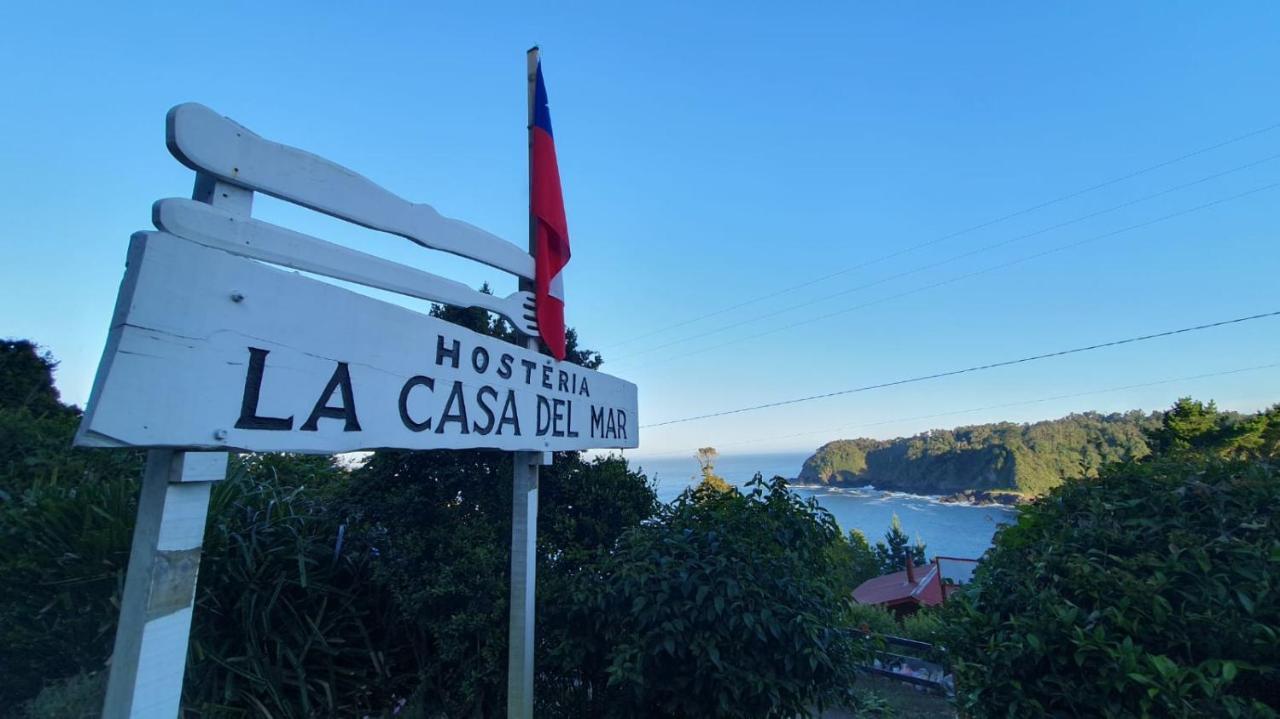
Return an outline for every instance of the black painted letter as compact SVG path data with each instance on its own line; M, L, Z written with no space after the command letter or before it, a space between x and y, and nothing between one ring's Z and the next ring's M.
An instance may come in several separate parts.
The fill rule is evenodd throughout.
M353 390L347 362L339 362L331 378L316 403L311 414L300 429L304 431L317 431L319 418L343 419L345 432L361 431L356 412ZM337 389L341 390L342 403L341 407L330 407L327 403Z
M443 365L445 359L449 359L454 369L459 368L460 340L453 340L450 348L446 349L443 335L438 335L436 355L436 361L437 365Z
M454 381L448 398L435 432L439 434L443 434L448 423L455 422L459 424L461 434L469 434L470 430L468 424L467 411L463 391L464 387L462 381Z
M496 417L492 409L485 401L486 395L490 395L495 402L498 398L498 392L493 386L485 385L480 388L477 392L477 401L481 410L486 415L486 423L483 425L477 422L473 423L473 430L480 435L488 435L493 429L496 421Z
M416 386L424 386L430 391L434 392L434 378L418 375L409 379L403 387L399 399L399 411L402 422L410 431L419 432L431 429L432 420L429 416L424 422L416 422L410 417L407 404L411 390Z
M285 431L293 429L293 415L286 418L262 417L257 414L266 358L270 351L258 348L249 347L250 359L245 382L240 416L234 426L239 429Z

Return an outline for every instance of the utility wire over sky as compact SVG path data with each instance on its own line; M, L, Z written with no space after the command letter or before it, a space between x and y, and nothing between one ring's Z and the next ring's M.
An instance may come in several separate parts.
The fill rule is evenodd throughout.
M835 391L774 402L675 419L644 425L640 429L654 428L706 419L791 405L839 396L976 372L1129 344L1160 338L1201 331L1224 326L1280 316L1280 310L1267 312L1117 340L1003 361L920 376Z
M874 305L905 297L1020 264L1087 244L1147 227L1280 187L1280 182L1274 182L1238 193L1111 231L1048 249L1043 251L892 295L771 329L762 332L733 339L726 342L685 352L677 353L642 366L653 366L677 361L698 354L825 320Z
M764 442L818 435L826 435L853 428L864 428L906 422L1023 406L1066 399L1100 395L1130 390L1233 375L1269 369L1280 368L1280 362L1164 379L1093 390L1048 396L976 407L868 422L848 424L778 436L774 435L745 441L727 442L713 442L714 446L720 449L742 446L759 446ZM683 450L644 455L646 459L692 455L698 451L696 447Z
M1265 164L1280 158L1280 152L1257 160L1187 182L1178 184L1144 196L1047 226L1024 234L976 248L882 278L763 314L730 323L722 324L707 331L646 348L613 360L614 363L627 363L640 356L730 330L737 327L753 324L797 310L828 302L832 299L864 290L996 249L1055 230L1095 218L1185 189ZM1156 220L1160 221L1178 216L1176 213ZM1191 211L1208 208L1211 204L1191 209ZM1226 199L1236 199L1245 195L1239 195Z
M1014 219L1179 163L1186 160L1280 129L1280 123L1274 123L1112 178L1019 210L964 228L940 237L918 243L839 270L767 293L752 296L741 302L620 340L614 346L619 347L754 304L802 289L899 256Z

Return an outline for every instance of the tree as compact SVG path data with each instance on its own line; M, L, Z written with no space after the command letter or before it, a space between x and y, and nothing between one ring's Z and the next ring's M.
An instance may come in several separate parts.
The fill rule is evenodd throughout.
M1206 449L1226 459L1251 460L1273 460L1280 459L1280 403L1266 410L1225 425L1218 433L1217 443Z
M1207 450L1222 440L1226 417L1219 412L1213 400L1206 403L1187 397L1178 399L1172 408L1163 414L1159 427L1148 433L1152 453L1165 455Z
M110 651L124 565L127 560L142 461L140 451L72 449L71 442L81 417L77 408L62 404L52 378L58 362L27 339L0 341L0 588L0 667L0 707L12 708L35 695L44 683L99 669Z
M724 492L732 489L731 485L722 477L715 474L714 466L718 453L714 447L704 447L697 450L696 456L702 477L696 491L700 495L704 495L710 492Z
M60 396L54 385L53 376L57 363L49 352L41 353L37 345L28 340L0 340L0 408L9 409L25 408L34 416L71 411L75 408L64 408L60 400Z
M1213 401L1205 403L1185 397L1178 400L1173 407L1162 414L1159 426L1148 433L1153 454L1161 456L1210 456L1231 460L1272 460L1280 458L1280 404L1246 417L1234 412L1220 412Z
M845 596L851 595L852 591L865 581L881 574L880 564L876 557L865 536L861 531L855 529L849 531L846 535L837 537L830 547L829 551L834 573L833 580L840 588Z
M354 472L335 508L357 534L367 537L379 556L370 564L375 582L387 587L402 618L401 632L412 639L418 658L416 703L426 715L487 716L500 712L505 700L508 619L511 501L511 454L488 450L412 452L379 451ZM656 497L646 478L628 470L625 460L616 457L586 461L576 452L556 453L553 464L540 470L537 596L540 610L537 631L538 701L555 704L566 701L582 685L574 678L592 669L575 663L575 646L565 647L581 620L567 616L578 604L576 579L598 555L612 550L621 534L650 517L657 507Z
M779 477L767 482L757 475L744 492L732 491L697 497L692 489L661 510L655 519L625 532L615 552L603 556L580 586L590 599L579 606L577 617L583 628L583 653L608 667L605 677L593 684L593 699L580 715L612 717L792 717L844 697L854 680L853 667L863 659L861 644L843 612L849 601L837 581L830 546L841 537L833 518L812 499L803 500Z
M904 570L908 555L917 567L926 564L926 547L918 536L914 544L903 530L899 516L895 513L892 517L890 529L886 532L884 541L876 543L874 550L876 561L882 574L890 573Z
M949 648L956 668L958 703L966 716L1124 716L1199 717L1275 716L1280 704L1280 594L1276 590L1280 527L1273 515L1280 498L1280 469L1268 463L1225 462L1206 456L1176 455L1106 468L1101 479L1069 482L1022 510L1017 524L1001 529L972 583L948 601Z

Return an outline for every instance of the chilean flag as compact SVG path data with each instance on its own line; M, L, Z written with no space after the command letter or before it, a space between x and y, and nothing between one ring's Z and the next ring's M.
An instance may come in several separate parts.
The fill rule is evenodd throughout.
M547 95L540 60L537 65L530 153L530 204L535 236L535 278L537 323L542 340L558 360L564 360L566 353L566 335L564 319L564 294L562 272L570 258L570 248Z

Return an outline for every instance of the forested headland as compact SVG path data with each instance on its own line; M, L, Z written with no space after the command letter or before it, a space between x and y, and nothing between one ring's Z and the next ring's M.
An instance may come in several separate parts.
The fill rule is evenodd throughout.
M1173 442L1170 429L1161 424L1165 413L1136 411L1102 414L1091 411L1028 424L1007 422L971 425L887 440L861 438L833 441L822 446L804 462L798 479L801 483L843 486L873 486L878 489L933 495L969 494L990 499L1037 496L1069 479L1097 477L1100 469L1109 464L1140 459L1152 453L1152 443ZM1256 427L1257 417L1218 411L1212 402L1205 404L1186 398L1176 404L1174 411L1192 425L1211 423L1214 437L1229 447L1247 443L1266 428Z

